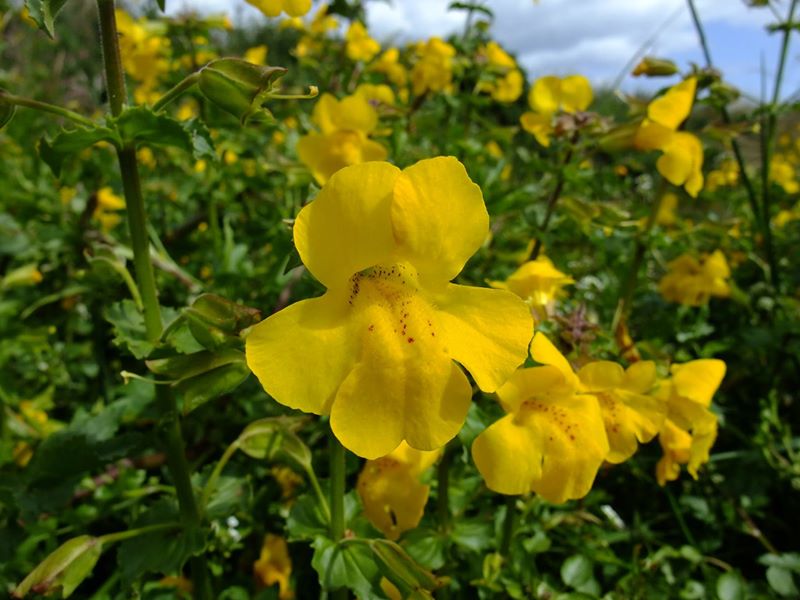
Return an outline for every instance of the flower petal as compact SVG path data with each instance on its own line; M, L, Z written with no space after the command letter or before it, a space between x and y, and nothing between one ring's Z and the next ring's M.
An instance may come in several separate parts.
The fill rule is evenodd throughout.
M587 78L580 75L572 75L561 80L561 105L563 110L568 113L587 110L593 99L593 94L591 86Z
M593 361L581 367L577 374L584 388L589 392L595 392L617 388L622 386L624 375L624 370L621 365L610 361Z
M678 395L700 404L705 407L709 406L712 398L721 383L726 371L726 365L722 360L714 359L700 359L677 365L672 366L672 382Z
M455 157L438 157L421 161L402 171L395 183L391 215L394 231L402 256L415 266L422 277L446 281L453 279L462 269L467 260L478 250L488 236L489 219L480 188L471 181L463 165Z
M355 341L345 322L341 307L347 304L330 292L321 297L300 301L274 314L252 328L247 337L245 346L247 363L266 391L281 404L315 414L324 414L328 412L337 389L354 364ZM313 377L305 376L312 371Z
M551 115L558 111L561 101L561 80L555 76L547 76L539 78L535 81L528 95L528 101L531 108L536 112L547 115Z
M507 494L524 494L530 491L532 481L537 480L541 475L542 466L541 455L535 452L538 443L532 430L516 422L513 415L506 415L478 435L472 446L473 461L484 479L488 488L498 493Z
M492 392L502 385L525 359L527 346L533 331L533 322L528 308L517 296L507 291L449 284L444 292L431 299L432 303L438 308L437 314L443 343L450 357L463 365L472 375L478 385L483 391Z
M548 147L550 143L550 136L553 132L552 117L549 113L545 115L528 111L521 115L520 122L524 130L533 135L538 143L544 147Z
M543 333L537 332L534 336L530 346L530 353L532 358L537 362L544 365L551 365L559 369L568 381L575 379L575 374L569 362Z
M550 394L560 396L569 396L575 391L574 385L564 377L564 373L559 369L553 366L539 366L541 367L521 368L514 372L505 384L504 384L495 392L501 404L507 412L517 412L525 401L535 396L542 390L547 390Z
M315 277L328 288L347 285L350 277L357 272L387 260L395 249L391 220L392 189L400 171L390 164L381 162L368 162L343 169L335 173L313 201L300 211L294 226L294 242L304 263Z
M696 89L696 80L693 76L669 89L665 94L651 102L648 107L648 117L654 121L674 131L686 119L691 111Z

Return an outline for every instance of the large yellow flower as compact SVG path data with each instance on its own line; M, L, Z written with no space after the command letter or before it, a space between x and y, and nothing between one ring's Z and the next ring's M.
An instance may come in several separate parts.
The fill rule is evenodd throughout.
M666 411L666 403L650 394L657 382L655 364L651 361L636 362L626 369L616 363L608 361L594 361L583 366L577 373L583 390L597 397L599 401L609 442L610 450L606 460L611 463L620 463L628 459L636 452L638 444L650 441L655 437L664 422Z
M708 255L703 255L698 259L690 254L683 254L668 264L668 272L659 283L659 291L664 298L669 301L691 306L699 306L708 303L711 296L724 298L730 296L731 290L728 282L731 272L724 254L719 249Z
M297 143L297 150L300 160L307 165L318 182L323 185L331 175L343 167L364 162L384 160L387 156L386 148L368 137L376 129L378 122L377 112L370 102L367 94L360 93L338 100L331 94L325 93L320 98L313 109L312 120L319 128L321 133L312 133L302 137Z
M292 17L300 17L309 12L312 4L312 0L245 0L250 4L260 10L266 17L278 17L283 11Z
M585 496L591 488L598 469L609 452L609 445L597 397L580 392L579 381L566 359L542 333L537 333L531 344L531 357L545 366L520 369L496 392L501 404L508 414L490 426L477 437L472 447L472 453L475 464L490 489L502 494L521 494L534 491L550 502L559 503Z
M666 93L652 101L647 107L647 116L640 125L634 137L634 145L641 150L660 150L662 154L655 165L661 175L674 185L683 186L690 196L696 197L703 186L704 181L702 172L703 158L703 149L699 139L691 133L676 130L690 114L696 90L696 78L690 77L669 89Z
M553 131L552 121L553 115L560 111L567 113L573 113L586 110L593 100L593 93L589 80L580 75L573 75L563 78L552 76L546 76L538 79L532 86L528 96L528 103L532 110L524 113L520 118L520 122L524 130L534 135L538 143L545 147L549 146L551 135Z
M660 386L657 395L667 403L667 417L659 434L659 440L662 447L663 455L656 468L657 479L660 485L677 478L680 472L680 465L685 464L691 476L696 479L699 467L708 462L710 451L717 436L717 417L709 408L713 397L724 377L727 368L723 361L715 359L700 359L672 366L672 377Z
M539 256L536 260L525 262L503 282L499 281L489 281L490 286L500 289L507 289L520 297L528 303L532 310L537 321L541 321L547 317L547 310L561 294L564 286L574 283L573 279L556 268L550 259L544 256Z
M402 171L386 162L372 162L341 169L326 183L314 201L301 210L294 225L294 243L307 269L328 289L324 296L295 303L254 327L246 340L247 362L267 392L283 405L318 414L330 414L333 432L346 448L367 459L387 455L404 440L414 449L431 450L441 447L460 430L471 400L472 389L456 361L467 368L482 391L495 391L524 359L533 324L527 306L510 292L449 284L488 235L488 218L481 192L454 157L441 157L422 161Z
M420 476L436 462L442 450L422 451L411 448L407 443L401 443L393 452L386 456L367 461L358 477L357 490L364 506L364 513L373 525L382 532L388 539L395 540L405 531L415 528L419 523L424 513L424 508L428 498L430 487L420 481Z

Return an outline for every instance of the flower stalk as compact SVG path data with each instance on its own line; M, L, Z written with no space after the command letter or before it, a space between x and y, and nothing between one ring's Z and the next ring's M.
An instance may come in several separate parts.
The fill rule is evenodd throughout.
M150 260L147 230L147 217L142 193L135 148L132 144L117 150L126 203L128 221L134 255L135 273L144 308L144 318L147 337L152 342L158 342L162 333L162 323L153 267ZM176 401L170 389L162 386L156 386L156 399L161 418L168 466L174 483L179 505L182 523L186 528L195 529L201 526L200 514L190 479L190 471L186 457ZM125 102L126 92L118 39L114 0L97 0L104 67L110 107L113 116L121 115ZM204 600L212 597L205 557L198 556L191 559L192 575L195 597Z

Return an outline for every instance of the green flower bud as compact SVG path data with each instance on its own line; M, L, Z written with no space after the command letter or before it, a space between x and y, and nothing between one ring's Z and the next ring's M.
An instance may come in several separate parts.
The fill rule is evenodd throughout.
M649 57L644 57L632 71L632 75L637 77L643 75L649 77L670 76L675 74L679 71L676 65L672 60Z

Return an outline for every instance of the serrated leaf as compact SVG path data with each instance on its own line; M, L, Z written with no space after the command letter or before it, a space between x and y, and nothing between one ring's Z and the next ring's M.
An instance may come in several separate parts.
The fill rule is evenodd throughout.
M60 176L61 167L67 158L101 141L116 143L118 140L113 130L103 127L81 128L73 130L63 131L51 140L42 137L38 146L40 156L51 169L56 177Z
M128 142L139 143L147 143L155 145L177 147L191 153L193 149L192 139L190 135L180 122L163 113L156 113L146 106L128 107L116 118L111 121L116 127L124 144Z
M321 587L327 591L348 588L352 590L363 600L385 597L380 587L381 571L369 546L351 539L345 540L338 543L323 537L318 537L313 541L314 554L312 560L312 566L318 573Z
M98 539L87 535L83 535L67 541L52 553L33 570L17 587L12 594L17 598L25 597L31 591L40 594L46 593L61 587L63 598L69 597L78 585L90 574L102 552L102 545Z
M138 310L134 302L128 299L107 306L104 318L112 324L114 336L113 342L118 346L129 350L134 357L138 359L145 358L155 347L147 338L143 315Z
M26 0L25 5L28 9L30 17L34 20L39 28L43 31L52 39L54 38L54 20L68 0Z

